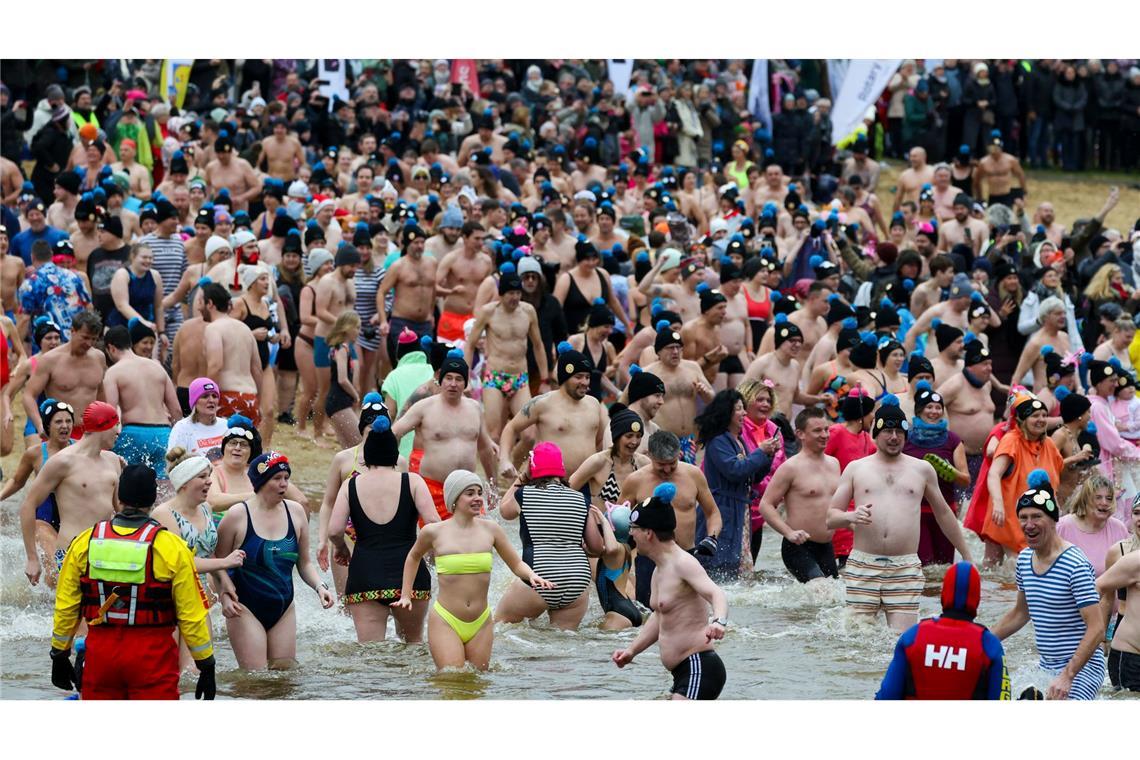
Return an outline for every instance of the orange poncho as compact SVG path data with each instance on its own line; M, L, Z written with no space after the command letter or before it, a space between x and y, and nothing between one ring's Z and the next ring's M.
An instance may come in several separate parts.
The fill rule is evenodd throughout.
M1028 487L1027 477L1032 470L1040 468L1047 472L1052 483L1059 483L1064 460L1057 447L1047 435L1037 442L1031 442L1026 439L1020 427L1015 425L1002 437L994 454L994 460L1005 454L1012 458L1012 470L1008 475L1003 473L1001 487L1005 518L1004 525L999 527L993 521L992 509L985 511L985 520L981 533L982 537L1017 552L1026 547L1027 543L1018 521L1016 513L1017 500Z

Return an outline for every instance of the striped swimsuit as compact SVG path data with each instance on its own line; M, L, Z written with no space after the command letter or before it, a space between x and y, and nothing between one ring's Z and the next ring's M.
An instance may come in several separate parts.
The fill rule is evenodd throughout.
M557 610L569 606L578 599L591 583L591 569L582 544L589 504L581 493L559 483L553 483L543 488L525 486L516 490L516 498L520 506L520 533L523 543L523 560L540 576L556 584L556 589L537 589L550 610Z
M354 276L355 295L354 308L360 318L362 325L368 326L371 320L376 314L376 294L383 271L376 267L370 272L366 272L362 266L356 272ZM380 347L380 337L375 337L368 339L362 335L357 338L357 343L364 349L374 351Z
M156 232L142 237L138 242L147 245L152 251L154 255L153 269L159 273L163 282L163 296L169 295L176 289L188 265L184 245L179 237L161 238ZM180 304L165 310L165 332L172 346L175 335L183 322L184 314Z
M1078 648L1087 628L1080 612L1081 608L1099 603L1093 568L1081 550L1075 546L1068 546L1042 575L1033 569L1033 549L1025 548L1018 555L1016 567L1016 584L1025 596L1033 625L1036 645L1040 655L1039 667L1054 676L1067 665ZM1098 647L1085 665L1073 680L1068 699L1093 700L1105 679L1106 665L1102 650Z

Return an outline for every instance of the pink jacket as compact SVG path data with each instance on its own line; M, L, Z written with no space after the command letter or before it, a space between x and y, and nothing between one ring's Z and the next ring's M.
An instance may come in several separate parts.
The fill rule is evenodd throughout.
M780 446L772 460L771 468L766 476L758 483L753 486L750 508L752 531L757 531L763 526L764 522L759 509L760 500L767 486L778 467L786 460L786 456L782 439ZM762 428L746 416L743 421L741 434L747 453L755 450L763 440L769 439L778 433L779 429L773 422L767 420Z

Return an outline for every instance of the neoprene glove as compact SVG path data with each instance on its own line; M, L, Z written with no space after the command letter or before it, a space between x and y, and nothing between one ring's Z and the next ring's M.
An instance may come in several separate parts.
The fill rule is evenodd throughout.
M693 552L694 556L715 556L718 545L717 539L711 536L707 536L694 547Z
M53 685L63 690L70 691L74 689L76 677L70 658L70 650L59 650L52 648L50 655L52 662L52 671L51 680Z
M212 654L209 658L195 662L200 672L195 691L195 699L214 700L216 695L215 660Z

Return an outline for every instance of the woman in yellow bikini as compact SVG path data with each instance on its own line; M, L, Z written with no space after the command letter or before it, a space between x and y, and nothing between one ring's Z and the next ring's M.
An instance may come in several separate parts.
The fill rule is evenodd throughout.
M443 522L424 525L405 561L400 599L391 604L392 608L410 609L415 577L421 560L427 553L434 553L439 585L439 594L428 616L428 638L429 648L437 669L462 668L467 662L479 670L488 669L493 642L493 626L488 598L493 548L516 576L536 588L551 589L556 585L538 576L520 557L511 544L501 526L491 520L479 517L484 505L484 482L475 474L466 470L457 470L450 473L444 484L445 504L454 517Z

